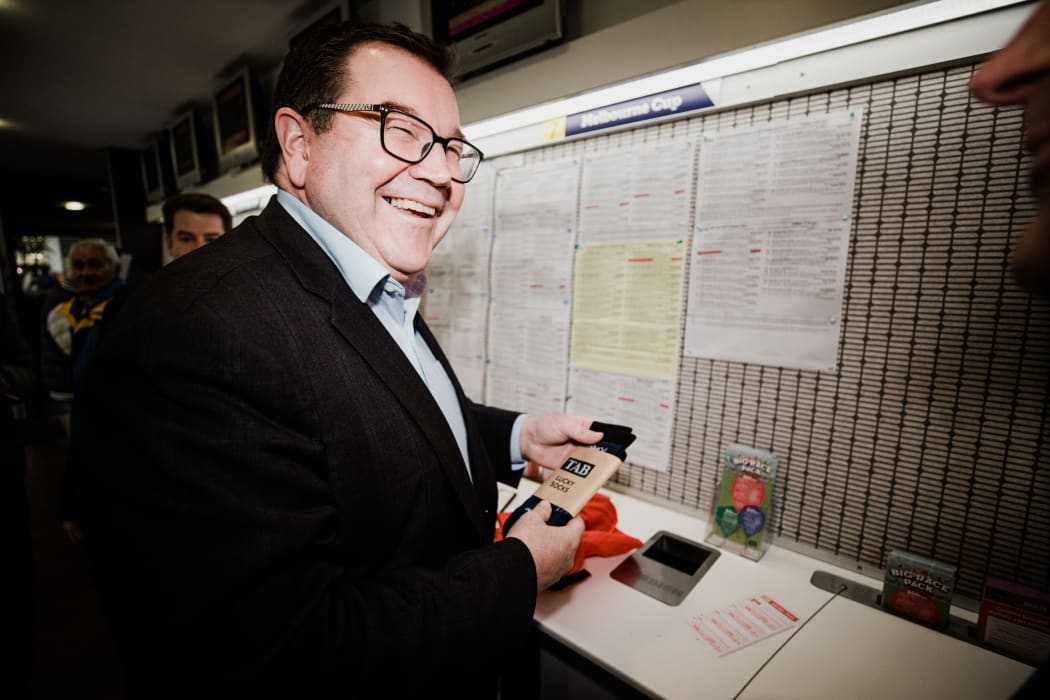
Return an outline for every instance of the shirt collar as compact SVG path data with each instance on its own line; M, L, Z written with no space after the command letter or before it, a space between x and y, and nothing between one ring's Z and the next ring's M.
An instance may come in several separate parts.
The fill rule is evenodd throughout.
M295 197L282 189L278 189L277 200L295 221L302 227L333 262L348 285L361 302L368 303L374 292L383 288L389 272L383 265L374 259L348 237L339 231ZM414 291L419 283L414 281L409 283ZM395 279L390 281L403 288ZM420 281L425 288L425 280Z

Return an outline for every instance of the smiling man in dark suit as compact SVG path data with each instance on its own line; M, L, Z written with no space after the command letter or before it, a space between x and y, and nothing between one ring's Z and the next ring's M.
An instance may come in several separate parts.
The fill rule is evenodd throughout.
M582 416L523 416L474 404L465 397L447 361L416 311L430 254L451 226L482 154L463 139L445 51L401 27L347 25L315 36L288 54L278 84L262 168L281 190L264 211L185 261L177 260L149 281L118 318L95 363L86 400L85 443L99 446L81 481L87 539L102 600L126 660L130 696L306 697L332 687L342 696L494 695L499 665L509 661L529 631L536 595L569 569L584 528L578 518L561 528L547 526L548 503L522 518L506 540L493 544L497 479L515 481L515 463L525 459L557 468L576 442L592 444L601 437Z

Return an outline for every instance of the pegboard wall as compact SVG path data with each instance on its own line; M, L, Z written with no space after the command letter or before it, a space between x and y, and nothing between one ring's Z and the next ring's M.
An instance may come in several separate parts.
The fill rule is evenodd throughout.
M1007 261L1015 240L1034 218L1020 110L991 108L970 98L967 85L975 66L964 65L696 116L544 147L514 157L526 164L667 141L700 142L702 134L856 107L864 108L837 373L813 372L684 357L680 366L671 466L665 473L626 464L614 479L617 488L707 515L726 444L737 442L775 451L781 461L776 488L778 509L771 526L779 544L863 567L881 568L890 549L899 548L959 564L958 593L979 598L986 574L1050 589L1050 304L1027 295L1011 278Z

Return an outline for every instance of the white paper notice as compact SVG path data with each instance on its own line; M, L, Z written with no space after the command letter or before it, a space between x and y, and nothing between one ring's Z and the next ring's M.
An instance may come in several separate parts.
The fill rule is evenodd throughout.
M459 379L467 396L480 403L484 395L486 329L489 297L488 270L493 224L492 201L495 184L495 169L485 163L466 188L464 202L454 225L433 253L427 269L427 288L422 309L423 317L433 332Z
M688 240L695 147L691 142L670 144L640 144L631 150L589 155L585 157L581 183L579 237L581 245L600 242L651 240Z
M495 231L491 265L491 297L485 403L528 413L554 413L564 411L567 381L573 264L576 232L575 226L580 165L578 161L558 161L502 170L497 174Z
M770 126L732 130L703 137L699 157L696 218L686 322L685 353L692 356L813 370L835 370L851 220L853 193L862 118L860 109L796 119Z
M632 464L666 472L670 461L670 450L676 392L676 383L670 380L652 379L574 368L570 372L568 407L566 411L571 414L592 416L603 422L630 426L638 437L628 450L628 461Z
M720 610L695 616L688 624L696 632L698 640L702 641L720 657L790 628L798 623L799 619L767 595L763 595L738 602Z
M581 178L579 239L574 280L569 411L632 427L638 439L629 450L630 464L664 471L669 465L684 305L682 289L688 245L695 149L693 143L649 143L621 151L586 155Z

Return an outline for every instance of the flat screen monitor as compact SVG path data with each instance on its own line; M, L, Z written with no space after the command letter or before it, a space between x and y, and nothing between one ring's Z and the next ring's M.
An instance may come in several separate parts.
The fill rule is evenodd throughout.
M198 144L198 130L194 113L190 111L180 117L169 129L172 162L175 187L180 190L199 184L203 179Z
M255 98L250 70L246 66L213 95L213 116L215 141L219 171L224 172L235 169L258 159L258 139L256 117Z
M164 183L158 142L154 140L145 147L140 153L144 191L147 201L151 203L164 199Z
M434 39L454 45L459 59L457 78L463 79L504 64L523 55L560 42L563 37L563 21L562 0L451 0L447 2L432 2L431 7Z

